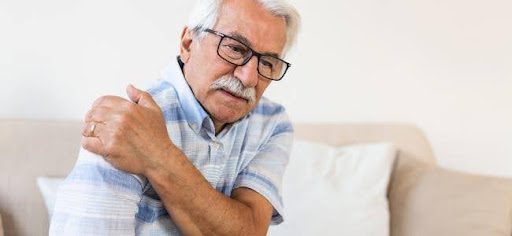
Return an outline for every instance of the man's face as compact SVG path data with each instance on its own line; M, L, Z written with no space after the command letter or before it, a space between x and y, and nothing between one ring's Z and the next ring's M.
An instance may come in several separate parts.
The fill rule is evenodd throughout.
M221 37L214 34L208 34L200 41L192 37L192 32L186 28L182 36L180 55L185 64L184 72L187 81L191 87L196 97L212 118L216 126L234 122L246 115L254 108L271 81L260 76L257 71L258 62L256 56L252 57L248 63L243 66L234 66L217 55L217 47ZM254 50L261 53L272 53L281 55L286 42L286 24L284 19L273 15L253 0L225 0L222 5L217 23L213 30L220 32L238 39L242 37L246 39L249 46ZM255 101L251 102L231 94L222 89L213 89L212 84L221 78L233 77L240 81L245 88L253 89L255 93Z

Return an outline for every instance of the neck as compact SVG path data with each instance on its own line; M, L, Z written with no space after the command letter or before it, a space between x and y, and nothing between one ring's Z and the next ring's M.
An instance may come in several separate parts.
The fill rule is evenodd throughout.
M216 135L218 135L223 129L225 127L226 123L222 123L215 121L214 120L215 134Z

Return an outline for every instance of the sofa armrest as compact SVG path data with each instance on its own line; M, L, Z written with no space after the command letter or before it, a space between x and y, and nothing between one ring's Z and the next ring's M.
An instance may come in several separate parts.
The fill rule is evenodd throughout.
M510 236L512 231L512 179L466 173L440 167L409 158L397 158L399 168L395 168L389 190L389 196L391 216L391 236L428 235L461 235Z

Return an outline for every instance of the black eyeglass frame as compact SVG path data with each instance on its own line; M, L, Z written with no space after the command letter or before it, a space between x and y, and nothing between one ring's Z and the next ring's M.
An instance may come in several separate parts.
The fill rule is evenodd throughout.
M257 70L258 74L267 79L275 81L280 81L285 75L288 70L291 66L291 64L285 61L284 60L274 56L262 54L254 50L250 47L236 39L228 35L226 35L220 32L207 28L205 28L201 31L214 34L220 37L221 37L218 44L217 49L217 53L219 57L220 57L227 62L233 65L238 66L243 66L249 62L253 56L256 56L258 63ZM237 64L232 62L225 58L219 53L221 44L224 38L228 38L237 42L243 45L249 49L251 53L251 55L244 60L241 64ZM276 59L282 62L286 65L286 67L283 73L279 79L273 79L263 75L259 70L259 64L261 55L262 56L271 57Z

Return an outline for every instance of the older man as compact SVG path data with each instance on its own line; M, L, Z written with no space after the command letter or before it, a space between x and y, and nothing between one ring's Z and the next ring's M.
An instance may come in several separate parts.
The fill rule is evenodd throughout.
M76 165L60 189L49 234L61 235L89 234L94 235L108 234L121 235L129 234L244 235L265 235L270 223L282 223L281 179L288 160L292 141L292 127L282 107L261 96L272 80L282 80L290 64L280 58L294 41L299 23L299 16L293 7L280 0L210 0L198 2L189 23L181 35L179 57L167 67L161 79L145 93L130 85L126 91L131 101L119 97L105 96L98 99L86 116L81 151Z

